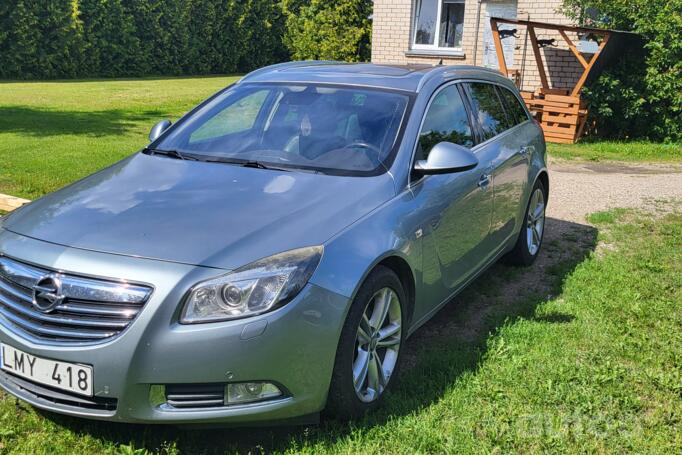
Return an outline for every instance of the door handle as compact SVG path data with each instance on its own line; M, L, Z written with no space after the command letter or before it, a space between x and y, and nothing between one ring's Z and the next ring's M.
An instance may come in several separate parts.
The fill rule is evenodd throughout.
M521 146L518 153L523 156L525 156L534 152L535 148L534 146Z
M491 179L491 175L489 174L483 174L480 178L478 184L479 188L485 189L489 186Z

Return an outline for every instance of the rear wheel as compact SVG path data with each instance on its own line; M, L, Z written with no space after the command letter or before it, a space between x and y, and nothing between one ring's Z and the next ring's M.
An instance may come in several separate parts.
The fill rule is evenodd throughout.
M545 222L545 212L547 196L546 190L542 182L538 180L534 187L525 212L524 223L514 248L505 258L505 261L513 265L526 266L532 265L539 253L541 247L544 234Z
M383 396L397 374L404 337L405 295L401 282L395 273L388 268L380 266L371 273L359 290L352 304L340 338L328 401L328 411L337 417L346 418L357 417L379 405Z

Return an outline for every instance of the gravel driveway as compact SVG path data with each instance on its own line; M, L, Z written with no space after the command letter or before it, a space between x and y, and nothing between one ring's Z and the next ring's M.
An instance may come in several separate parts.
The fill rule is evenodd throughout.
M550 160L550 197L547 213L548 217L562 220L583 223L587 214L616 207L646 207L653 199L682 199L682 165L676 164L658 165L637 165L605 163L581 163ZM551 229L546 233L551 237Z
M533 318L536 306L560 293L564 278L597 247L597 230L586 221L586 216L591 213L618 207L626 208L649 207L656 201L682 200L682 164L627 164L580 162L550 160L550 191L543 248L533 267L522 269L496 264L447 305L412 337L406 347L405 369L418 368L420 356L441 347L474 350L483 353L488 333L495 330L501 323L519 318ZM548 323L570 322L571 316L556 315L555 319L544 321Z

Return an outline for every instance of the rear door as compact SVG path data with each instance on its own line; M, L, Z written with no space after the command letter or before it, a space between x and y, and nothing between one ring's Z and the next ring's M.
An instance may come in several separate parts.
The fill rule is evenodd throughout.
M534 129L524 110L520 105L511 104L510 96L516 99L515 95L506 88L488 82L472 82L467 84L473 111L478 120L484 142L480 145L481 151L491 158L494 200L490 234L490 247L497 253L517 231L521 206L525 204L524 197L528 180L530 151L528 144L528 133L525 128Z

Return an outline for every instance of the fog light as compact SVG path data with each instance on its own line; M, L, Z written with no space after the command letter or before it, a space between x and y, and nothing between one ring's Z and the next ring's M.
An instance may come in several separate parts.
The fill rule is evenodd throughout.
M278 387L271 383L265 382L249 382L245 383L228 384L226 391L226 402L228 405L235 404L247 403L265 400L281 396L282 392Z

